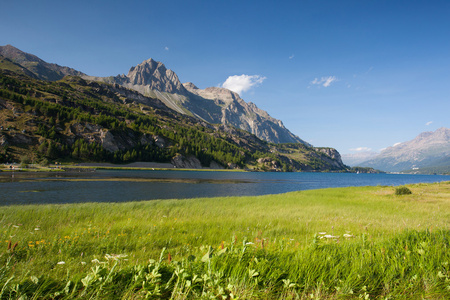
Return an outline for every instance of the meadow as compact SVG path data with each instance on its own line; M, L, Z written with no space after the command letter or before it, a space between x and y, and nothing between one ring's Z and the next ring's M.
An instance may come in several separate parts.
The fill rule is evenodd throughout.
M323 189L262 196L161 200L121 203L98 203L47 205L3 206L0 211L0 282L0 299L450 299L450 181L441 183L408 185L411 195L395 195L395 187L382 186Z

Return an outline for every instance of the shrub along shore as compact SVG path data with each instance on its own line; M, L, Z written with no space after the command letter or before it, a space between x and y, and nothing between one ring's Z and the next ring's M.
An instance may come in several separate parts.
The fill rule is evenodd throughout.
M450 299L450 181L441 183L407 185L412 194L397 195L394 187L357 187L314 190L267 196L209 198L133 202L125 203L96 203L53 205L5 206L0 209L0 282L0 299L146 299L280 299Z

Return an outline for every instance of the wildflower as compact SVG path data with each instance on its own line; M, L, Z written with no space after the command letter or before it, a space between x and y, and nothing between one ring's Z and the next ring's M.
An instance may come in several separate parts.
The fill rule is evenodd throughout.
M112 259L113 260L118 260L118 259L127 257L127 255L125 254L106 254L105 257L108 260Z
M56 264L58 265L62 265L66 263L63 261L61 261Z
M327 235L323 236L328 239L335 239L339 238L339 236Z
M349 234L344 234L342 235L346 238L350 238L355 237L353 235Z
M40 230L40 228L36 228L33 230L38 231Z

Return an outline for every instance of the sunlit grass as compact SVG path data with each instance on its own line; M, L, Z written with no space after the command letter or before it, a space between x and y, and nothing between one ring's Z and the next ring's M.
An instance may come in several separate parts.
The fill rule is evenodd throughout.
M254 197L229 197L132 202L128 203L90 203L82 204L10 206L2 207L0 214L0 261L2 267L10 260L3 279L0 274L0 288L12 274L11 284L29 281L32 276L60 282L77 282L92 272L92 267L101 266L104 272L133 272L130 268L148 265L150 259L158 260L163 250L164 267L174 274L176 268L196 268L205 274L209 271L201 260L210 247L214 250L214 261L230 272L221 284L208 290L218 292L219 286L226 283L234 286L225 293L243 298L265 297L260 282L249 275L256 266L249 257L243 264L236 257L241 252L266 260L267 265L255 272L266 275L267 298L276 298L282 293L285 297L299 298L317 294L319 299L340 295L355 296L370 294L386 295L406 284L399 273L416 264L424 264L410 293L423 295L426 291L423 272L433 270L432 277L436 282L440 271L443 282L432 286L439 291L438 295L450 295L450 282L445 293L449 267L444 264L450 262L448 245L450 238L450 182L445 183L408 185L412 195L395 196L395 187L361 187L315 190ZM165 295L189 294L186 285L189 279L193 287L192 273L184 278L183 288L175 286L174 278L169 284ZM371 261L375 270L359 281L357 275L366 269ZM389 268L388 277L381 276L382 268ZM81 296L80 291L71 286L75 296ZM405 266L407 252L413 253ZM198 286L192 292L191 298L196 298L195 290L201 290ZM272 272L280 272L286 275L276 277ZM127 291L135 296L136 288ZM390 282L369 282L385 279ZM390 291L384 293L379 287ZM338 289L330 290L334 284Z

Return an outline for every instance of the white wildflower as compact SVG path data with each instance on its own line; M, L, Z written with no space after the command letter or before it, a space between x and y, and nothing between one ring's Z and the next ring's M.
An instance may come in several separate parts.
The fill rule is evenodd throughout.
M328 239L335 239L339 238L339 236L327 235L323 236Z

